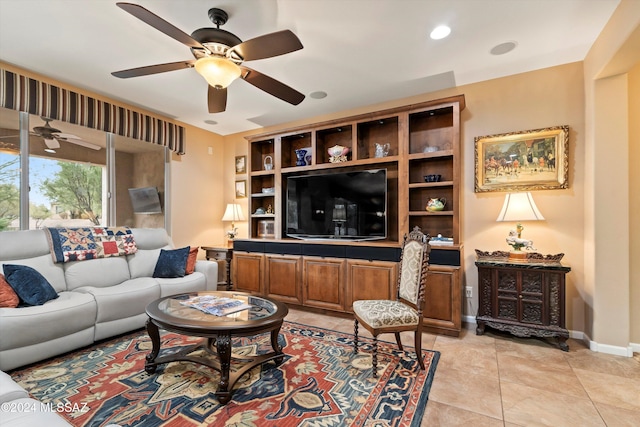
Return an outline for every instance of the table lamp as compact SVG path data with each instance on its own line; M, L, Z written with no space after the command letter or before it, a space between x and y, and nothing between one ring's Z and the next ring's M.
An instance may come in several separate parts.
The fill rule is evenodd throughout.
M237 235L238 230L235 226L235 221L244 221L245 219L240 205L236 203L227 203L226 209L222 218L222 221L231 221L231 230L227 231L227 235L229 239L233 240Z
M533 241L521 238L522 232L524 228L521 223L522 221L545 220L537 207L530 192L524 192L522 193L506 193L504 203L502 209L497 219L498 222L511 221L517 222L516 226L516 230L511 230L505 241L514 249L510 252L509 261L525 261L528 255L522 251L522 248L534 250L533 245Z

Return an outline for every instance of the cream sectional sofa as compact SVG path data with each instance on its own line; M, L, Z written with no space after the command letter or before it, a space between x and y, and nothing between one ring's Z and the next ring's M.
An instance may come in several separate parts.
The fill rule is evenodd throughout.
M10 376L4 372L0 372L0 426L7 427L33 427L37 426L56 427L67 427L72 426L58 414L55 409L50 406L44 405L31 397L28 392L12 380Z
M152 278L161 249L173 249L172 241L164 229L131 229L138 249L135 254L124 256L54 264L45 231L39 230L0 232L0 268L5 264L18 264L30 266L42 274L57 292L58 297L39 306L11 308L0 308L0 370L6 371L89 345L96 341L143 327L146 321L145 306L159 297L191 291L215 290L217 286L218 268L217 262L198 260L193 274L177 278Z

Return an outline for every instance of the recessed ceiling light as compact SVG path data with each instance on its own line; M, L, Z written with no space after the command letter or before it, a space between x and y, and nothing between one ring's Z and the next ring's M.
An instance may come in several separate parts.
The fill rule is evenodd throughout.
M437 27L430 33L430 37L435 40L443 39L444 38L448 36L451 32L451 28L445 25L441 25Z
M205 124L214 125L218 124L218 122L214 120L205 120L204 122Z
M322 99L326 97L327 95L327 93L323 91L317 91L309 94L310 97L314 99Z
M57 152L53 149L45 148L47 149L44 149L45 152L54 154Z
M499 44L493 47L489 52L493 55L502 55L507 53L513 50L517 46L517 42L509 41L511 42L507 42Z

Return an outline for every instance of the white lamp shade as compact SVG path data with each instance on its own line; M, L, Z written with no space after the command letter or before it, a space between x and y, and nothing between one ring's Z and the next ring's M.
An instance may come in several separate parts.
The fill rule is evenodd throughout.
M524 192L522 193L506 193L504 203L502 209L496 221L516 221L539 220L544 220L544 218L537 207L530 192Z
M242 212L241 205L233 203L228 203L221 221L241 221L246 220Z
M225 58L211 56L199 58L195 64L195 68L198 73L204 77L208 84L218 89L226 88L230 84L241 75L241 71L237 64Z

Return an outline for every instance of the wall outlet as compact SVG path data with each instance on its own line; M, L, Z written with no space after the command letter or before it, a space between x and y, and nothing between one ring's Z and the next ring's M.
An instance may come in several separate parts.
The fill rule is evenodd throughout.
M468 286L465 289L466 293L466 297L468 298L472 298L472 287Z

